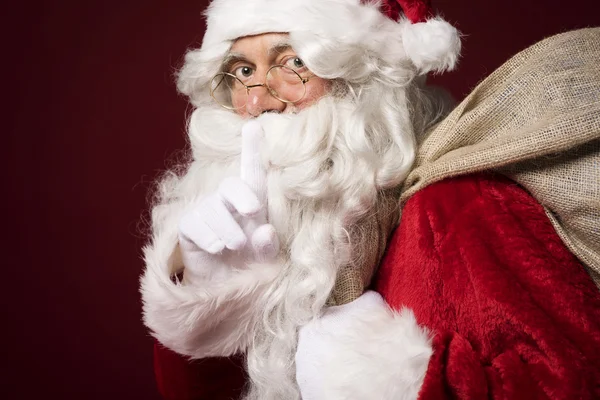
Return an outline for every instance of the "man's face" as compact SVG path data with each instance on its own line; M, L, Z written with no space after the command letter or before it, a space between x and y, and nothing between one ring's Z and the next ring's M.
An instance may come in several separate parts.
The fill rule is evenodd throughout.
M272 33L253 36L244 37L235 41L229 53L225 58L223 71L233 75L237 78L230 84L231 102L235 112L244 118L256 117L265 112L272 112L287 113L299 111L315 103L328 92L332 82L318 77L311 73L294 51L290 45L288 34ZM262 85L253 87L248 90L247 86Z

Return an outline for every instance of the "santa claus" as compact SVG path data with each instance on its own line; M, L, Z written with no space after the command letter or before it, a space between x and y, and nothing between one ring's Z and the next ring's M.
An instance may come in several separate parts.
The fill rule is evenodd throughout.
M157 340L155 365L160 389L166 399L211 399L239 397L250 399L386 399L495 396L513 398L525 381L526 393L565 394L598 392L598 356L588 353L599 345L600 297L589 276L557 236L539 204L520 187L495 175L474 175L434 183L407 199L401 197L425 134L449 110L446 96L423 85L426 73L454 68L460 49L459 34L449 23L432 16L426 1L295 0L214 0L206 10L207 28L201 48L189 51L178 77L178 88L195 106L188 125L191 161L179 171L170 171L160 180L152 214L153 241L145 248L146 270L141 281L145 322ZM579 289L548 304L540 304L544 290L532 276ZM559 315L559 309L577 305L574 318L586 328L573 329L573 320ZM523 306L536 305L524 315L513 310L516 295ZM402 224L389 242L403 205ZM513 217L504 220L495 213L499 203L506 204L499 214ZM373 282L388 242L387 254Z

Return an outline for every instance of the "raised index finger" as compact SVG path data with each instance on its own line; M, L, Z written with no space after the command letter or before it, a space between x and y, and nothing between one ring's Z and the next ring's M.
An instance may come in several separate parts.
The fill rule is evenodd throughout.
M263 138L263 129L259 122L255 121L250 121L243 126L242 131L241 166L241 178L254 192L262 205L266 205L267 195L267 174L261 161L260 149Z

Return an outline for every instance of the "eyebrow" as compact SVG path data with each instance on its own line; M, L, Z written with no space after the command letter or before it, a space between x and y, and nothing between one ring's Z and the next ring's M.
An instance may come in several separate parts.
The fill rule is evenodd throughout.
M229 70L231 66L240 61L244 62L250 62L247 57L247 56L242 53L234 52L230 52L225 55L223 60L221 70L225 72ZM282 41L274 44L267 50L267 57L271 58L288 50L292 48L291 44L286 41Z
M247 59L244 54L240 53L230 52L224 57L222 64L221 69L224 72L228 72L231 66L240 61L247 61Z
M275 55L280 54L292 48L291 44L290 43L285 41L281 41L281 42L276 43L270 47L267 51L267 53L268 57L272 57Z

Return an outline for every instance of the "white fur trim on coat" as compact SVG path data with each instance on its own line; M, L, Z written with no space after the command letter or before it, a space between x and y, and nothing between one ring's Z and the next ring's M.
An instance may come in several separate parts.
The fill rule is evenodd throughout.
M432 346L427 330L419 327L412 312L407 309L398 312L392 311L377 292L366 292L363 296L349 304L329 308L321 318L313 321L302 328L299 335L298 351L296 356L297 380L301 390L303 400L340 400L344 399L361 400L401 400L416 399L424 379L432 352Z
M184 269L178 247L178 222L187 209L195 204L194 196L157 206L153 210L153 232L152 243L144 248L146 267L141 280L144 322L159 342L176 352L196 358L231 355L244 351L252 337L253 327L262 312L261 302L267 289L279 272L281 263L248 264L242 268L223 264L216 274L207 274L206 278L196 277L191 281L179 281L173 277ZM189 193L197 191L198 182L203 182L203 192L211 193L223 179L239 169L239 163L228 165L215 163L211 167L194 162L180 186L189 185L192 189L183 192Z
M241 352L247 347L261 308L259 304L266 287L276 275L277 267L273 265L251 265L245 270L232 270L228 265L223 265L223 270L231 270L226 274L222 274L218 280L199 285L196 281L192 284L173 281L173 260L177 240L175 234L168 237L155 237L154 245L145 250L147 268L141 280L141 288L143 303L144 321L159 342L178 353L197 358L228 356Z

